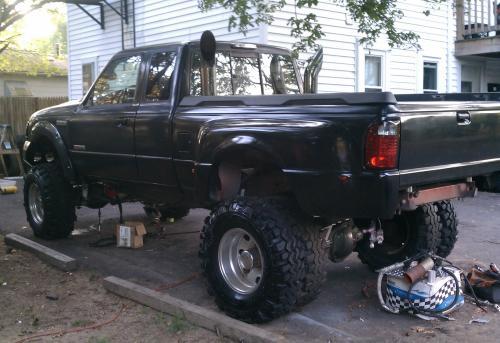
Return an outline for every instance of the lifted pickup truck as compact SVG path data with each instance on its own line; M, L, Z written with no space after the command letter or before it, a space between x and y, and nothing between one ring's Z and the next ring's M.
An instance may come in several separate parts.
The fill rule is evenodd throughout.
M287 50L265 45L216 42L207 32L200 42L154 46L123 51L114 56L82 100L45 109L33 114L27 126L27 139L24 145L24 160L30 169L25 179L24 196L28 220L36 236L48 239L64 238L70 234L76 219L74 207L100 208L108 203L117 204L128 201L141 201L148 212L167 217L182 218L192 207L212 209L201 232L200 258L202 268L219 307L228 314L249 322L265 322L313 299L318 294L325 277L324 260L340 261L355 250L363 262L375 269L404 259L424 250L447 256L457 240L457 220L450 199L475 196L473 177L496 175L500 169L500 96L492 94L451 95L395 95L386 92L370 93L303 94L303 90L314 91L322 59L319 52L306 69L304 85L296 63Z

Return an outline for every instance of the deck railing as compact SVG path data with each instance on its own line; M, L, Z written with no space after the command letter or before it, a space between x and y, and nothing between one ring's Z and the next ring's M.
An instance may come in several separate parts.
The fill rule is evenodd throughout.
M500 36L500 0L456 0L457 18L457 40L480 39L496 36Z

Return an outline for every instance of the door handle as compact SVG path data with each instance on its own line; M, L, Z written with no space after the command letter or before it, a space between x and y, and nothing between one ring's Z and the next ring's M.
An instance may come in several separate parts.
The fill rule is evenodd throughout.
M457 119L457 124L461 126L470 125L471 123L471 115L469 111L459 111L456 113Z
M125 117L117 119L117 120L115 124L116 127L120 128L124 127L128 127L129 125L129 118Z

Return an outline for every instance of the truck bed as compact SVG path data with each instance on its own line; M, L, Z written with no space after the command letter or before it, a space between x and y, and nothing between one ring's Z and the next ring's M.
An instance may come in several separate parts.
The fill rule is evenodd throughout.
M396 95L401 120L400 173L400 187L405 187L461 179L470 176L477 176L491 173L500 170L500 94L485 94Z

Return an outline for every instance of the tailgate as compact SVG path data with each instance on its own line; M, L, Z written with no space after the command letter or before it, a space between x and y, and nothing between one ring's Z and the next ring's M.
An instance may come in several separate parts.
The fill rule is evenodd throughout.
M405 102L397 104L401 114L401 141L399 166L401 187L452 181L470 176L484 175L500 170L500 102Z

